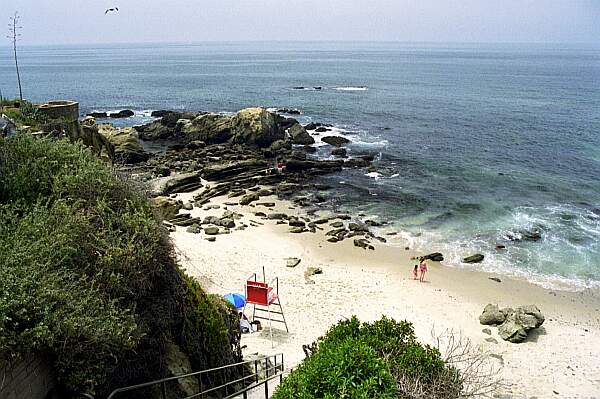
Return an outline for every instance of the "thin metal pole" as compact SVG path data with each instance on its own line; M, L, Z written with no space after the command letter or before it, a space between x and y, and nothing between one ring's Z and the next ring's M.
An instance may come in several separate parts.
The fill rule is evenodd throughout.
M258 372L257 364L257 360L254 361L255 369L255 375L256 381L258 384L259 379Z
M267 370L267 373L266 378L264 383L265 387L265 399L269 399L269 392L268 381L269 383L268 374L268 358L265 358L265 370Z
M162 396L163 399L167 399L166 388L166 382L162 382L161 386Z

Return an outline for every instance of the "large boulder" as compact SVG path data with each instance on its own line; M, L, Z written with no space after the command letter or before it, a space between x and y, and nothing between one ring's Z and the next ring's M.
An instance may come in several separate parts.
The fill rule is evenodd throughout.
M205 114L197 117L190 123L186 124L181 128L187 141L202 141L209 144L216 144L228 141L232 137L231 126L231 117L226 115L216 114Z
M526 339L528 334L521 324L517 321L514 313L507 318L505 322L498 327L498 333L502 339L514 343L518 343L522 342Z
M486 325L498 325L504 323L506 316L499 308L498 305L492 304L488 304L484 309L483 313L479 316L479 320L481 324Z
M98 132L107 139L114 147L114 160L124 163L129 164L137 163L145 161L150 157L148 155L144 150L139 140L137 131L133 128L114 128L111 124L98 125Z
M231 130L233 142L236 143L254 145L261 147L267 147L277 140L281 140L285 138L285 134L279 130L278 123L278 118L276 114L270 112L263 108L249 108L239 111L231 120Z
M536 305L519 306L515 311L506 315L506 319L498 328L499 335L505 340L514 343L518 343L522 342L527 338L529 331L530 331L541 326L545 320L544 316Z
M314 138L298 123L292 125L288 130L288 134L289 134L294 144L303 145L311 145L315 143Z

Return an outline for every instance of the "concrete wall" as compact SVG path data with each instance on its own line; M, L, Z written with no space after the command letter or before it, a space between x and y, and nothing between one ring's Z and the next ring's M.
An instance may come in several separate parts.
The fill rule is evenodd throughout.
M73 122L78 120L79 116L79 103L72 101L51 101L44 104L40 104L38 107L39 111L47 116L52 119L56 119L63 118L69 121Z
M40 355L28 355L22 359L15 361L10 361L0 360L0 399L45 399L52 388L56 387L56 377L51 363L48 358Z

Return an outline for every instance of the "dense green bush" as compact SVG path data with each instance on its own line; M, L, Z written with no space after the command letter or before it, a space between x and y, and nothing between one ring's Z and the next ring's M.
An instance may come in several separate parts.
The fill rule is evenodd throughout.
M108 389L161 377L164 366L162 359L164 345L167 339L177 344L188 357L196 370L240 360L239 340L228 328L239 334L235 312L206 295L196 283L178 268L167 233L154 215L147 199L84 148L64 141L36 140L28 136L20 135L9 139L0 139L0 292L0 352L14 356L31 351L41 351L52 355L62 385L72 391L105 393Z
M446 398L458 397L461 389L458 371L446 365L437 349L421 344L416 340L412 324L405 321L398 322L385 317L373 323L361 323L355 316L334 326L311 347L313 353L283 381L274 395L274 399L345 398L415 398L414 392L407 392L406 385L417 387L420 397L439 397L441 391ZM406 380L415 382L415 384L405 384Z

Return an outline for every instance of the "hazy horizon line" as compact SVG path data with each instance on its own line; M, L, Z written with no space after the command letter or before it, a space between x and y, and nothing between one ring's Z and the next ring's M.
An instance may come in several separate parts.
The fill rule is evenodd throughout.
M350 44L354 43L359 44L366 44L370 43L379 44L412 44L417 45L428 44L481 45L578 45L600 47L600 43L596 42L575 42L553 41L418 41L386 40L301 40L297 39L283 40L272 39L268 40L214 40L192 41L147 41L125 42L100 42L74 43L50 43L46 42L34 43L21 43L20 47L45 46L91 46L138 45L189 45L212 44L263 43L317 43L322 44L331 43ZM0 48L5 47L12 47L12 44L0 44Z

